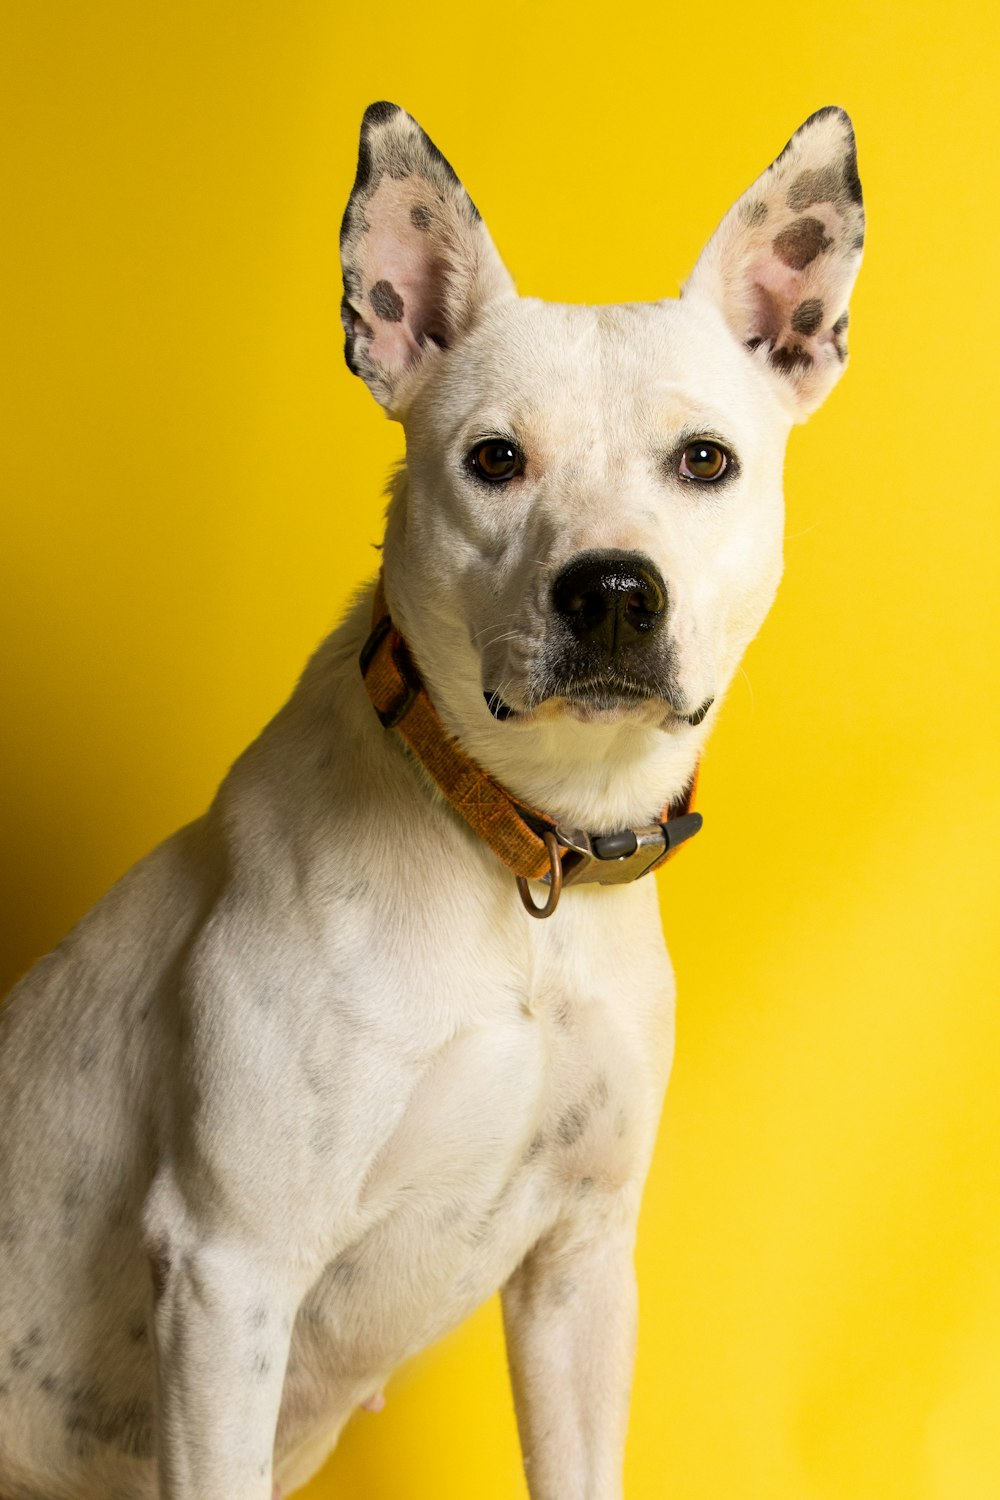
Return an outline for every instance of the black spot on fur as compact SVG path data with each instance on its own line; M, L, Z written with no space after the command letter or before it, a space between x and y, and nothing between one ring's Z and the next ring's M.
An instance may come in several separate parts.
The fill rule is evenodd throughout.
M587 1126L590 1114L589 1108L582 1104L571 1108L562 1116L557 1125L556 1133L560 1144L565 1147L570 1147L581 1137Z
M455 186L461 186L459 178L450 163L425 132L421 131L428 156L443 172L449 182Z
M834 241L827 237L823 223L819 219L807 216L795 220L775 237L773 244L774 252L784 264L795 270L803 270L820 254L831 246Z
M39 1389L48 1394L54 1393L58 1388L58 1382L56 1377L50 1374L46 1374L39 1382Z
M856 235L852 242L852 249L859 251L864 248L864 234L862 233Z
M341 298L341 318L345 333L345 360L350 371L354 374L361 374L355 358L355 347L356 337L354 308L346 295Z
M350 209L351 200L357 194L365 192L371 185L374 161L371 146L363 134L359 146L359 152L355 178L348 207Z
M817 332L822 323L823 315L823 305L821 299L813 298L802 302L793 313L791 321L791 327L794 332L804 335L809 336Z
M742 214L745 223L751 227L761 224L766 220L769 211L767 203L762 200L757 200L745 206Z
M259 1379L264 1379L270 1373L271 1367L271 1363L270 1356L265 1352L259 1352L254 1356L252 1368L254 1375Z
M781 347L774 348L769 357L771 365L783 374L791 373L802 367L811 367L813 363L812 359L808 352L799 344L794 344L787 348Z
M396 114L400 112L400 107L388 101L377 101L368 106L364 114L362 122L362 130L366 131L375 126L386 124L390 122Z
M332 1284L343 1286L350 1286L357 1281L361 1273L357 1262L346 1258L341 1258L333 1264L328 1273L329 1279Z
M843 177L844 185L852 202L860 206L863 202L863 194L857 166L857 159L856 144L852 133L850 143L843 167Z
M537 1157L544 1148L545 1144L545 1138L543 1133L539 1131L532 1138L524 1152L523 1160L527 1162Z
M748 350L753 351L757 349L764 341L763 336L754 336L746 340L745 346Z
M841 175L837 168L829 166L804 170L794 180L789 188L786 199L788 206L797 212L801 212L815 203L836 201L840 195L842 182Z
M832 330L834 337L834 348L840 361L844 362L847 356L846 339L845 337L849 321L848 313L844 312L833 325Z
M127 1333L129 1341L134 1344L140 1344L148 1341L148 1331L144 1313L140 1312L134 1313L127 1326Z
M413 204L410 209L410 219L413 226L422 231L427 231L433 221L433 216L429 208L423 204Z
M388 280L380 280L373 285L369 293L369 301L378 318L388 322L399 322L403 319L404 305L402 299Z
M65 1417L65 1431L79 1455L91 1453L95 1441L115 1448L127 1456L146 1460L154 1458L153 1412L150 1403L138 1397L131 1397L119 1402L108 1402L99 1387L93 1386L73 1391L70 1408Z

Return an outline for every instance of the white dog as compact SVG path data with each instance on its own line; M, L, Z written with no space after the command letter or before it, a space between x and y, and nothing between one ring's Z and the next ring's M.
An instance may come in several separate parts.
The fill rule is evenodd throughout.
M230 771L208 813L154 850L22 981L2 1015L0 1226L0 1494L7 1500L270 1500L313 1475L357 1406L377 1404L389 1373L500 1289L528 1484L534 1500L612 1500L619 1496L635 1321L632 1257L637 1212L672 1056L673 986L649 870L696 828L689 792L716 704L769 607L781 570L781 462L787 434L830 390L845 362L846 303L860 260L863 219L851 122L835 107L816 113L725 217L677 301L605 307L556 306L518 297L478 214L448 164L405 112L384 103L368 109L343 235L347 362L406 431L407 461L395 484L384 546L384 591L369 591L313 658L290 701Z

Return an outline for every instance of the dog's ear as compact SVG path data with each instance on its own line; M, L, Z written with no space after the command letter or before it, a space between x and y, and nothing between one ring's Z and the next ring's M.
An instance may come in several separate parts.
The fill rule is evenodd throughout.
M828 107L812 115L793 136L779 157L734 204L710 240L682 291L682 297L708 296L720 308L732 332L765 367L793 416L800 421L821 403L840 375L846 358L847 302L860 264L864 231L864 216L853 129L849 117L840 108Z
M471 328L480 309L498 297L514 295L513 284L472 201L451 167L417 123L401 108L383 101L367 108L362 123L357 174L341 228L341 254L344 282L342 306L346 361L391 415L399 415L399 390L408 372Z

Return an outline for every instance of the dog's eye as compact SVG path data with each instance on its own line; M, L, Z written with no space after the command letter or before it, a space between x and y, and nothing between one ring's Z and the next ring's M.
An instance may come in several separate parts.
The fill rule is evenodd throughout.
M478 444L468 455L468 461L471 469L476 476L491 483L496 483L508 480L522 473L524 469L524 456L515 445L505 440L492 440Z
M678 472L685 478L711 482L720 479L729 466L729 455L719 444L705 440L698 440L687 444L682 453Z

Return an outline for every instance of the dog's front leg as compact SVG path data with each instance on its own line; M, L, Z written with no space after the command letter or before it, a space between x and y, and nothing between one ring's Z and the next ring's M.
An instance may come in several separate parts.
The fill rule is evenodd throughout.
M598 1212L587 1222L559 1228L536 1245L503 1290L504 1322L524 1464L532 1500L621 1500L622 1464L635 1345L636 1297L634 1266L635 1206L615 1199L613 1212Z
M161 1500L271 1500L273 1446L295 1308L282 1269L262 1263L247 1246L211 1243L175 1255L153 1254L155 1348L157 1375L157 1436Z

